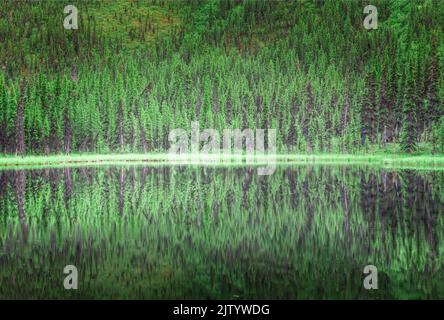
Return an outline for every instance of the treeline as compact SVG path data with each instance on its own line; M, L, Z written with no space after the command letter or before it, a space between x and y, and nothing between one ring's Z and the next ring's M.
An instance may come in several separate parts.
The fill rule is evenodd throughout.
M142 8L146 6L164 14L163 23L180 20L169 33L152 32L160 26L149 25L140 18L139 30L129 29L127 35L140 40L139 48L129 47L124 39L114 38L93 18L80 20L80 30L63 30L63 2L6 2L2 4L0 22L6 28L0 28L2 67L0 74L0 150L4 153L136 152L165 151L168 147L168 133L175 128L190 129L190 121L199 121L202 128L273 128L277 129L278 150L301 152L354 152L371 148L386 148L389 143L399 144L404 151L413 152L421 142L434 152L444 152L444 5L442 1L375 1L379 14L378 29L369 31L363 27L363 8L367 3L356 1L250 1L148 1L133 2L123 7L127 15L132 14L130 8ZM104 12L117 3L79 2L78 7ZM145 40L144 32L150 32L154 41ZM48 20L43 34L40 19ZM47 12L53 12L55 18L48 17Z

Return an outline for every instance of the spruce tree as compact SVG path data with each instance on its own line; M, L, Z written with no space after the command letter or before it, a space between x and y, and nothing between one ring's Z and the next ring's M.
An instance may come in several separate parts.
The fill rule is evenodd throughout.
M401 136L401 149L406 152L412 152L416 150L417 146L417 138L416 115L415 107L416 105L416 98L414 94L414 81L412 76L412 72L407 71L406 73L407 79L405 87L405 91L404 96L402 113L403 111L403 118Z

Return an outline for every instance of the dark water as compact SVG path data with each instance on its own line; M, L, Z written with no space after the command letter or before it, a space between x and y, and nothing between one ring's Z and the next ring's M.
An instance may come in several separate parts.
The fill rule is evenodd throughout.
M75 168L17 171L0 171L0 298L199 298L269 299L328 298L444 298L444 171L387 170L369 167L333 166L280 167L272 176L257 176L255 170L244 168L137 167ZM79 273L79 290L65 290L63 269L66 265L76 265ZM365 265L374 264L378 270L378 290L366 290L363 285Z

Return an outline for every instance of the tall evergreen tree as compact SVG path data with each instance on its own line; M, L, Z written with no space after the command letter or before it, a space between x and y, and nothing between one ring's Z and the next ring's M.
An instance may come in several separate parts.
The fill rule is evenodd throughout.
M416 150L417 146L417 132L416 113L415 109L416 105L416 100L414 86L414 82L411 70L406 70L406 81L404 97L403 102L403 125L401 133L401 149L407 152L412 152Z

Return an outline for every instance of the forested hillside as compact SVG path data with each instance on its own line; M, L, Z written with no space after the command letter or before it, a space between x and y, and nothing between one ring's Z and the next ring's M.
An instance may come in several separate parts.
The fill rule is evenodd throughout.
M199 121L202 128L276 128L279 152L348 152L387 150L444 152L444 0L327 1L214 0L170 1L163 0L139 1L52 1L0 1L0 153L37 154L91 152L99 153L167 151L168 133L175 128L190 129L190 121ZM65 30L63 7L74 4L79 9L79 29ZM365 30L363 9L368 3L378 8L378 29Z

